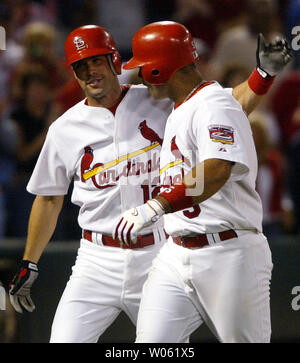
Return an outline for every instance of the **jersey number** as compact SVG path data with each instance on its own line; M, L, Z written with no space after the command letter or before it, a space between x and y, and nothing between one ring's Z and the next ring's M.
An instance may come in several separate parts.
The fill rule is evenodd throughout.
M149 185L141 185L142 190L143 188L143 193L144 203L146 203L150 198L150 196ZM153 198L158 195L158 194L160 190L160 186L157 186L153 185L154 188L151 193L151 198Z
M195 205L194 207L193 205L193 209L192 211L186 210L183 211L183 213L187 218L192 219L196 217L200 214L201 210L200 206L199 205Z

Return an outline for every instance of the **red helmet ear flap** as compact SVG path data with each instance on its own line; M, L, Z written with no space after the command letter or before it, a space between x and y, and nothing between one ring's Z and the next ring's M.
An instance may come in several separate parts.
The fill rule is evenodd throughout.
M175 71L166 64L147 64L141 67L141 72L144 80L151 84L163 84L167 82Z
M121 73L122 63L122 59L118 51L114 51L111 55L112 64L113 64L116 74L120 75Z

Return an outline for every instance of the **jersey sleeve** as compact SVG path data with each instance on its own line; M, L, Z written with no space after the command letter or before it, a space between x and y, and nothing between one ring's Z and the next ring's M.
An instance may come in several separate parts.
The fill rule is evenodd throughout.
M54 136L50 127L46 139L31 177L27 186L27 191L33 194L46 196L65 195L67 194L71 179L68 175L67 169L63 162L54 140Z
M225 102L225 107L221 103L221 108L218 104L214 105L204 104L202 108L196 112L193 120L197 143L197 147L199 151L199 163L212 158L227 160L235 163L232 169L231 176L231 180L241 180L249 171L249 159L248 154L252 137L249 121L243 112L239 108L234 105L235 101L233 101L232 107Z

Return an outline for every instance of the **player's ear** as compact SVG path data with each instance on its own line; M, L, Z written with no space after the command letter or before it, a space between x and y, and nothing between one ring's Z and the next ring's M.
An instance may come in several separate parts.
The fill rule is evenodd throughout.
M72 66L72 71L73 75L78 82L79 79L76 74L76 73L73 68Z

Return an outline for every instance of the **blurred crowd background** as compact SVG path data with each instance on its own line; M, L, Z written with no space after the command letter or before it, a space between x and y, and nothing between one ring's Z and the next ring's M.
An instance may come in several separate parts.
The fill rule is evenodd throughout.
M292 30L300 23L300 0L92 0L35 0L0 0L0 25L6 29L6 50L0 51L0 238L26 238L28 218L34 196L29 194L25 189L44 141L49 126L60 114L83 98L83 94L74 80L71 71L65 67L63 47L66 36L76 27L88 24L98 24L108 29L114 37L124 62L131 57L131 40L135 32L147 23L163 20L172 20L180 22L188 28L194 37L201 60L203 78L216 80L226 87L233 87L248 78L256 64L257 35L261 32L268 43L278 35L285 36L291 43L293 38ZM294 50L294 60L276 80L271 91L250 118L258 154L259 166L257 189L262 199L264 210L264 231L272 243L272 237L282 234L298 234L300 222L300 123L300 51ZM67 196L53 240L79 240L81 233L77 221L78 208L72 205ZM140 83L135 72L124 72L120 77L121 83Z
M82 99L83 95L70 70L65 67L64 54L64 42L70 31L82 25L97 24L106 28L114 37L124 62L131 57L131 39L139 28L151 22L163 20L173 20L183 23L193 35L201 60L203 78L220 82L225 87L233 87L247 79L256 64L257 35L262 32L267 42L274 40L277 35L286 37L295 48L293 61L276 80L271 90L257 109L251 114L250 119L257 150L259 165L257 188L262 200L264 209L263 226L270 243L287 235L296 236L295 240L299 241L300 223L300 52L300 39L295 38L300 20L300 0L56 0L0 0L0 25L6 30L6 50L0 52L0 243L6 239L17 239L25 242L29 215L34 196L26 192L26 186L34 167L50 124L67 109ZM77 220L78 208L70 203L71 185L52 241L78 241L81 235ZM0 316L0 328L4 333L0 338L1 342L12 342L16 340L17 317L9 304L5 315ZM4 255L0 259L1 280L7 285L11 280L18 261L6 260ZM136 72L128 71L119 76L121 83L140 83Z

